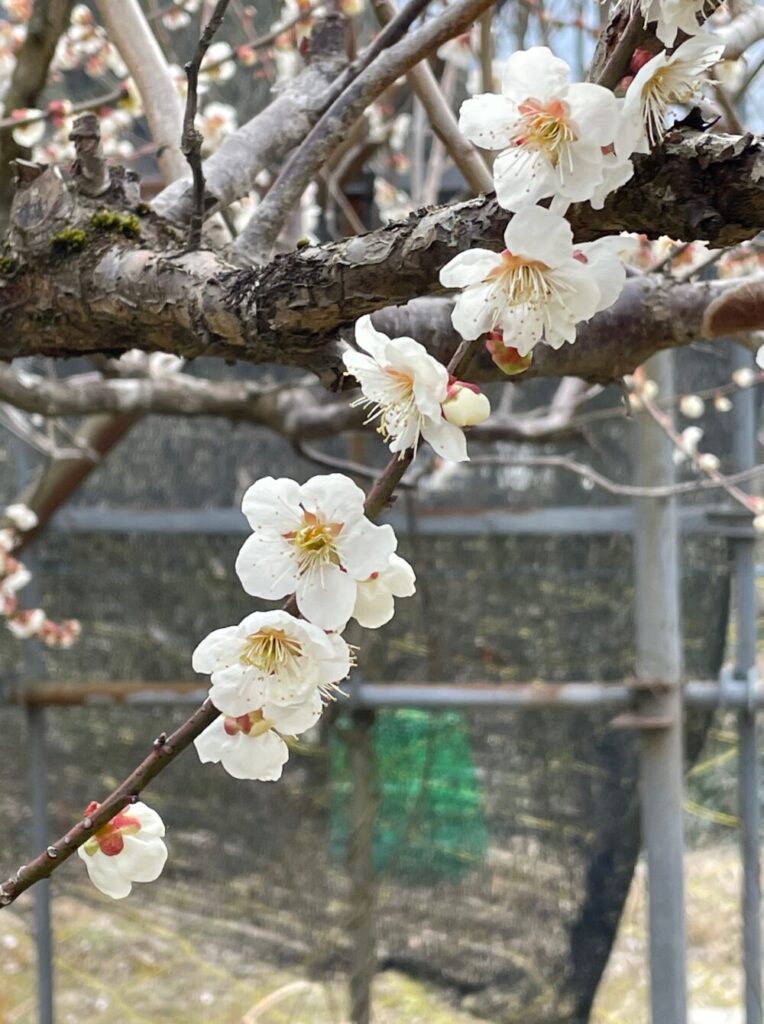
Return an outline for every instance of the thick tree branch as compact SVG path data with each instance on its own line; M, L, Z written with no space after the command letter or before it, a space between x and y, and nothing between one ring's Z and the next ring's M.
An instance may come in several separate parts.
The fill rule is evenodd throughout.
M336 332L365 313L440 291L438 271L457 252L476 245L500 250L508 215L490 197L419 212L403 222L335 243L304 248L278 258L261 270L236 270L209 252L174 255L162 225L147 217L141 225L141 238L131 243L91 231L83 251L63 254L50 241L61 223L91 225L88 205L72 208L72 195L51 171L20 193L13 241L25 261L15 274L0 279L0 358L37 354L56 356L97 352L113 354L136 347L192 357L202 355L299 366L315 371L325 382L336 383L339 366ZM610 198L602 212L580 203L568 213L578 241L625 230L692 238L705 237L718 246L753 236L764 224L764 152L755 139L676 133L663 150L639 161L634 180ZM656 350L702 338L702 315L711 297L729 284L692 284L680 287L654 277L630 283L620 302L581 331L581 341L556 353L540 346L531 374L574 377L610 381L628 372ZM431 345L452 345L452 334L440 330Z

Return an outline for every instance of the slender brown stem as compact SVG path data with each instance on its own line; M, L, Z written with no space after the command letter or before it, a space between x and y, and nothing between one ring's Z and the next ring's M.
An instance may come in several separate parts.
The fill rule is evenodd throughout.
M0 907L8 906L20 895L37 882L48 877L97 831L129 804L137 800L141 791L205 730L221 714L207 699L189 719L170 735L161 734L154 742L153 749L140 765L100 804L94 813L81 819L76 825L27 864L18 869L17 873L0 886Z
M212 15L200 37L194 57L185 65L188 87L186 107L184 116L181 149L191 169L193 181L193 210L190 220L188 241L190 250L200 249L204 217L205 195L205 180L201 153L202 153L203 136L195 124L198 107L198 79L202 62L213 39L222 22L229 4L230 0L218 0Z

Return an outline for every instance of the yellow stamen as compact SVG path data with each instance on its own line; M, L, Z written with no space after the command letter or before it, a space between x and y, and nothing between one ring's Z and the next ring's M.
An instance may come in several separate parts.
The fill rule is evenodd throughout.
M302 655L302 647L299 641L287 634L284 630L269 627L265 627L256 633L247 636L245 646L240 658L241 663L269 674L275 674L286 669L291 669Z

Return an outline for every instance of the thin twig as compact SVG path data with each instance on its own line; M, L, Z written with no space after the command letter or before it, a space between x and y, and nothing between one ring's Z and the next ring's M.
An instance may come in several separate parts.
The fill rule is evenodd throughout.
M554 468L571 472L610 494L628 497L642 497L661 498L716 489L725 489L737 483L755 478L764 474L764 463L736 474L721 477L717 480L705 477L698 480L662 486L639 486L619 483L600 473L587 464L579 462L570 456L561 455L539 456L512 456L484 456L471 458L467 467L492 466Z
M704 474L718 486L725 490L730 497L754 516L757 511L755 499L727 480L719 471L704 464L701 457L695 452L689 451L681 435L675 428L669 415L661 410L648 395L645 388L646 378L644 367L640 367L635 374L636 392L644 410L654 421L673 443L677 449L699 472Z
M126 98L127 94L127 84L123 83L111 91L94 98L80 101L72 104L63 112L57 108L55 104L35 114L22 118L7 117L0 119L0 132L10 131L45 121L51 121L61 117L66 117L85 112L96 111Z
M27 864L18 869L17 873L0 886L0 907L6 907L35 883L48 877L94 834L124 808L138 799L140 792L206 729L221 713L206 699L203 704L176 730L168 737L163 734L158 737L151 752L141 763L98 807L94 813L81 819L76 825Z
M205 208L205 180L202 161L203 136L195 124L198 106L198 79L202 62L212 41L224 18L230 0L218 0L212 15L200 37L194 57L184 67L188 83L186 107L184 116L181 149L191 169L193 180L193 211L190 219L188 241L190 250L200 249Z

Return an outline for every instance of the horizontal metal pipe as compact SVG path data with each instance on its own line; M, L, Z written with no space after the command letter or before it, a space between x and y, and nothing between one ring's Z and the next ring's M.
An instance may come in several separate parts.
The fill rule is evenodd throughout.
M555 507L517 509L513 511L466 509L455 512L422 508L417 517L417 532L426 535L491 535L530 536L581 535L592 536L633 533L635 520L633 508L620 506L580 507ZM59 512L51 522L51 529L71 534L108 533L175 534L182 533L243 536L251 531L243 515L237 509L215 508L198 510L148 511L123 511L111 509L67 507ZM687 506L679 510L679 526L683 532L754 538L750 516L730 517L722 506ZM406 517L397 511L386 516L386 520L402 533L406 531Z
M348 704L357 707L380 708L393 707L446 708L503 707L520 710L571 710L591 708L626 709L634 705L637 688L630 683L574 682L555 684L539 682L519 684L474 683L372 683L358 682L349 684ZM164 704L197 705L207 696L207 690L197 682L173 683L120 683L48 685L33 687L11 698L10 702L30 706L73 706L113 704L148 705ZM684 685L684 702L695 707L764 708L764 689L758 687L749 695L747 684L743 682L693 681Z

